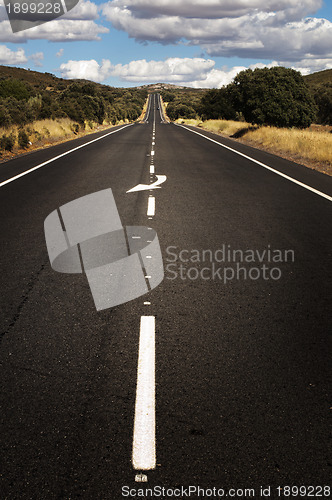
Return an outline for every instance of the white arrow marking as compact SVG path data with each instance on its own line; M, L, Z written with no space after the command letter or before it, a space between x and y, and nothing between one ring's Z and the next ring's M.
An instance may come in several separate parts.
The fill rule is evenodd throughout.
M166 181L167 177L164 175L157 175L157 181L149 185L140 184L131 189L127 191L127 193L140 191L144 190L155 189L160 188L160 184L164 183Z

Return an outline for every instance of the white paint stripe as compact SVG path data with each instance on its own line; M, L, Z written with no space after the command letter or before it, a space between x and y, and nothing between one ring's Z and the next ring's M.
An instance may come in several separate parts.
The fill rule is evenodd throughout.
M255 163L288 180L316 194L332 202L332 197L295 179L263 163L232 148L220 143L219 142L208 137L202 134L183 126L184 125L175 124L208 140L245 158Z
M153 149L151 152L151 156L154 156L155 155L155 151Z
M7 184L12 182L36 170L69 154L75 151L87 146L108 136L118 132L130 126L135 124L128 124L118 129L108 133L102 136L88 142L79 146L59 155L44 162L30 169L0 183L0 188Z
M153 174L154 174L155 171L154 166L155 165L150 165L150 173Z
M147 216L154 216L155 214L155 197L151 196L148 199L148 203Z
M135 470L148 470L155 469L156 465L155 420L155 316L142 316L140 324L139 356L138 360L137 381L134 428L133 440L132 463Z

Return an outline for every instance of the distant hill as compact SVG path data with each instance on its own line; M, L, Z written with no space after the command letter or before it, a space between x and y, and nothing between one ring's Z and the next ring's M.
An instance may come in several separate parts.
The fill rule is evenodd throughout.
M328 83L332 83L332 69L322 71L313 73L305 76L304 78L309 85L311 86L323 84Z
M65 86L70 84L74 81L83 82L87 82L87 80L70 80L56 77L56 76L50 73L46 73L14 67L0 65L0 79L14 78L26 82L35 87L40 87L41 84L44 87L51 87L55 86L61 81ZM200 89L160 82L160 83L149 84L135 87L134 88L147 90L149 92L159 92L167 90L173 90L189 92L201 92L208 89ZM329 69L304 76L304 78L310 86L320 85L326 83L332 83L332 69ZM106 85L94 83L97 87Z
M40 83L46 86L53 86L57 81L62 80L49 73L44 73L23 69L24 68L11 67L0 65L0 79L14 78L26 82L35 87L39 87Z
M141 86L135 88L138 88L146 90L150 93L153 92L174 91L181 92L193 92L191 93L206 91L207 89L188 87L182 86L166 83L156 83L154 84L150 84Z

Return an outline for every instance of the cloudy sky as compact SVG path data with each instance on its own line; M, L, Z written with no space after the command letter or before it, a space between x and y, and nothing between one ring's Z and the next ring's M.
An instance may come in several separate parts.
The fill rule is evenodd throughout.
M0 64L28 68L44 72L49 72L64 78L83 78L116 86L133 86L156 82L166 82L188 86L217 88L229 83L239 71L246 68L281 65L298 69L304 74L332 68L332 0L122 0L80 0L76 7L62 17L36 27L13 34L7 16L3 1L0 0Z

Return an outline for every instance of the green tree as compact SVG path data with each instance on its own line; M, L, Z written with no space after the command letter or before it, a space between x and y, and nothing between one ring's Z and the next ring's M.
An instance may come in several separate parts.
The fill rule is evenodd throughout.
M168 104L167 109L167 113L168 117L172 120L175 120L179 118L185 118L189 119L197 117L196 116L196 112L193 107L185 103L173 101Z
M326 83L316 87L314 90L314 95L315 101L318 107L317 117L320 124L328 125L332 125L332 83Z
M201 100L199 108L199 113L203 120L210 119L221 119L232 120L236 119L236 112L233 106L229 90L225 88L218 89L220 90L214 89L209 91L204 94Z
M249 69L241 72L236 76L233 83L228 86L229 91L234 107L237 111L242 113L246 121L252 123L262 125L268 125L280 127L291 127L306 128L312 123L316 116L317 109L313 97L302 76L299 72L288 68L280 67L273 67L253 70Z

